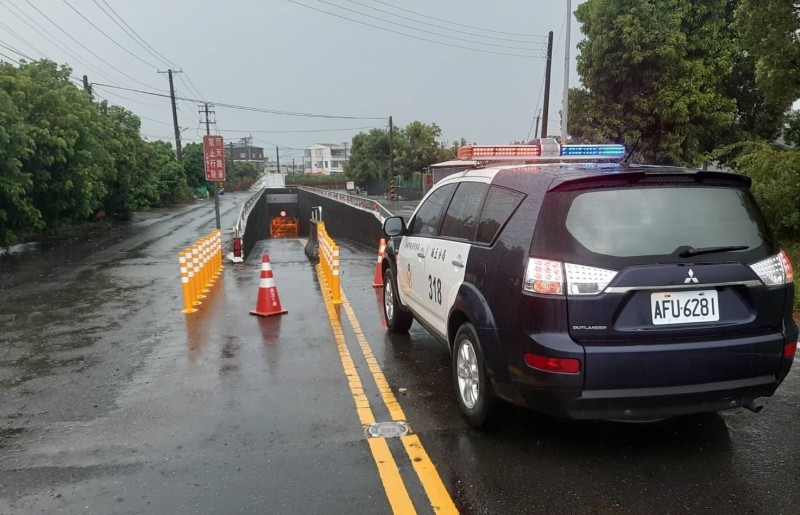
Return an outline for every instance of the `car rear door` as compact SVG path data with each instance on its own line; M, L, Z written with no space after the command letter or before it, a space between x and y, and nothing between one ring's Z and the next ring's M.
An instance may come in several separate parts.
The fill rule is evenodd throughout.
M641 388L714 383L773 376L779 369L784 341L782 330L789 287L782 285L766 286L757 271L759 263L775 259L778 252L748 191L736 183L707 186L674 182L665 177L659 184L611 188L591 187L583 190L555 192L548 208L559 212L552 235L534 244L541 248L554 248L564 263L569 330L571 338L585 347L585 387L589 389Z

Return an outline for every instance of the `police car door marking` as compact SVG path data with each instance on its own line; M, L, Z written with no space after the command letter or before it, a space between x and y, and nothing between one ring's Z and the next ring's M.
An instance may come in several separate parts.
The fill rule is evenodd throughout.
M429 299L436 303L440 305L442 304L442 285L441 278L436 278L429 274L428 276L429 286Z

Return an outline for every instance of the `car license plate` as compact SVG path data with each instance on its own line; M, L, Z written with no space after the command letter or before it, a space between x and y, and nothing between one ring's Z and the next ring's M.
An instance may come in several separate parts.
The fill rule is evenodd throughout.
M719 310L718 295L716 290L703 290L699 291L669 292L651 293L651 305L652 321L654 325L682 324L715 321L719 321Z

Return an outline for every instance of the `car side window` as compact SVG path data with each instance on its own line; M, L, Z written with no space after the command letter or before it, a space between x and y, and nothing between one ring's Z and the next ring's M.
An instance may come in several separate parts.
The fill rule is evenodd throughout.
M513 213L523 198L524 194L501 187L491 186L484 203L476 238L477 243L492 244L499 231L505 224Z
M450 184L442 187L434 191L420 206L411 222L410 233L414 236L430 237L434 236L441 220L444 206L447 205L456 186L455 184Z
M470 241L474 240L480 214L481 208L488 189L488 184L473 182L461 182L454 194L443 220L440 236L460 239Z

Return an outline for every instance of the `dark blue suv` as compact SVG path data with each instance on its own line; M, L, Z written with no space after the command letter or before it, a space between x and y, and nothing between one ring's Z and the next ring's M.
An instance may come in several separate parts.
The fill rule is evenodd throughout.
M777 247L750 192L750 179L734 174L669 167L620 164L607 146L560 146L557 158L523 158L536 145L521 147L470 147L467 157L503 156L528 162L521 165L480 167L450 176L435 185L406 224L401 217L386 219L383 231L391 237L384 262L384 313L390 331L406 331L414 319L450 348L453 358L453 380L461 413L476 428L486 423L497 398L553 415L577 419L648 419L742 407L758 411L757 398L771 396L789 372L796 351L797 329L792 317L794 289L792 267L785 253Z

